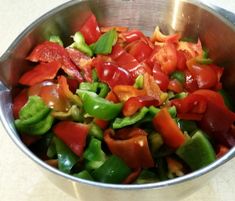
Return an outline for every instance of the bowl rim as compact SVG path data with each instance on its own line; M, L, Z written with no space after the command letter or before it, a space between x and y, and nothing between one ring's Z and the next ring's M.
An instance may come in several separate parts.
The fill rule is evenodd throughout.
M153 183L141 184L114 184L104 183L82 179L73 176L65 173L47 164L30 151L22 142L19 137L15 130L13 125L9 126L9 122L5 119L5 116L3 110L0 110L0 117L2 124L6 131L8 135L21 151L25 154L43 169L47 170L51 173L69 180L79 183L97 187L113 189L133 190L138 189L159 189L189 181L202 176L216 169L224 164L230 160L235 157L235 147L229 150L225 155L209 165L203 168L193 172L180 177L163 181ZM71 0L52 9L41 16L34 21L20 33L3 54L0 58L0 64L2 59L8 58L12 51L16 46L23 38L31 30L51 16L55 15L57 13L62 10L72 6L79 3L86 1L87 0ZM199 6L201 8L206 10L214 15L224 22L229 26L235 31L235 25L234 25L216 12L217 7L210 4L206 4L200 0L179 0L191 4ZM2 87L0 92L0 96L4 93L10 93L10 89L6 87ZM0 80L0 85L2 84Z

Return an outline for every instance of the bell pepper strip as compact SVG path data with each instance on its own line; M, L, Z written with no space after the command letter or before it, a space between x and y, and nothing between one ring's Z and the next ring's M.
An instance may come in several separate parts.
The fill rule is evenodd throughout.
M57 35L52 35L49 37L49 41L52 42L56 43L63 47L63 42L59 36Z
M156 131L160 133L163 139L165 144L170 147L174 149L176 149L186 142L186 138L182 132L179 128L176 123L172 118L166 108L162 108L160 112L157 113L153 120L153 124L156 130Z
M79 96L76 95L71 92L68 85L67 80L64 76L58 76L57 80L58 78L59 90L60 94L61 94L68 99L77 105L80 106L82 105L81 98L80 100Z
M182 36L178 33L170 35L164 35L160 30L159 26L156 26L156 27L152 36L151 37L151 41L156 42L154 41L163 42L168 42L177 43L181 37Z
M110 88L112 88L117 85L133 85L134 81L129 72L123 68L119 67L117 64L110 62L104 62L98 59L96 59L94 63L94 65L97 71L97 73L99 80L103 82L108 84Z
M83 36L80 32L76 32L72 37L74 41L70 46L71 47L76 49L84 53L90 57L94 56L93 55L93 52L89 46L87 45Z
M125 42L130 43L137 40L142 39L140 38L145 37L143 33L141 31L137 30L129 30L131 31L124 32L120 34L120 36Z
M76 66L71 60L69 56L67 51L62 47L56 43L55 43L48 41L43 42L43 43L36 46L27 58L29 60L33 62L51 62L56 61L60 63L61 64L61 68L65 71L65 73L72 77L76 78L79 82L83 81L83 77L81 75Z
M83 153L86 144L86 140L89 130L89 126L85 124L73 122L74 121L62 121L58 123L53 127L53 131L57 137L61 139L77 156L81 157Z
M62 111L64 112L68 110L71 106L71 101L67 101L69 100L63 95L59 92L59 85L49 81L45 81L32 86L31 86L28 91L29 96L33 96L36 95L41 97L47 106L55 111Z
M145 60L149 57L153 50L150 46L143 41L142 40L138 40L128 44L125 48L126 51L130 54L136 59L137 59L138 62L141 62Z
M180 50L177 50L177 69L181 71L185 71L183 70L187 69L186 61L186 57L184 52Z
M52 111L51 115L56 119L63 120L72 120L78 122L82 122L84 119L83 115L81 111L78 107L77 105L72 105L70 109L68 109L70 110L66 112L56 111Z
M42 135L48 132L51 128L54 121L54 119L49 113L46 117L39 121L31 124L27 124L21 123L21 120L19 119L15 120L15 125L18 130L22 133L26 133L30 135Z
M92 177L96 180L100 182L109 183L122 183L127 176L131 173L131 169L125 164L123 160L118 157L114 155L112 155L104 162L105 163L93 172L92 173Z
M148 107L152 105L155 106L159 106L159 101L153 98L154 97L146 96L135 96L137 97L132 97L127 100L124 104L122 111L123 115L126 116L131 116L135 114L138 110L145 106Z
M199 123L200 128L203 130L210 136L218 143L222 144L229 147L233 147L235 144L235 136L233 133L233 129L230 128L233 124L235 120L235 113L232 112L227 109L224 105L220 105L214 101L210 100L208 100L206 112L204 113L203 117Z
M186 162L191 169L192 171L197 170L204 167L208 165L216 160L216 156L214 150L212 146L208 140L200 130L193 135L191 139L190 139L182 146L176 151L177 155L185 162Z
M181 113L186 113L190 112L194 113L203 114L206 110L207 101L205 97L200 95L200 94L193 93L191 94L182 99L178 99L172 100L172 104L176 106L178 112Z
M187 60L187 64L188 68L192 75L195 79L199 88L202 89L209 89L214 87L217 85L218 81L216 72L208 65L197 64L194 58L188 61Z
M197 43L195 43L187 41L188 42L184 41L179 41L178 44L177 50L183 51L185 53L187 60L192 59L190 58L194 58L198 56L202 55L203 51L202 46L200 39L199 40L198 38Z
M183 83L181 84L185 83L186 80L184 72L180 71L175 71L171 74L170 78L171 76L171 79L176 79L181 83Z
M93 92L98 93L98 96L103 98L107 96L105 95L107 95L109 91L109 86L108 88L107 84L99 82L95 82L91 83L87 82L82 82L81 84L80 82L79 89Z
M101 35L100 29L97 22L96 18L94 14L91 14L89 17L82 26L80 30L79 30L82 34L84 37L87 44L89 45L97 41Z
M162 72L168 75L175 71L177 66L177 53L175 45L172 43L166 43L155 53L153 52L152 58L153 62L159 66Z
M162 92L161 90L154 79L153 76L152 76L147 73L145 73L144 76L144 86L143 91L144 89L146 91L146 95L149 96L153 97L154 98L159 101L160 106L164 101L165 101L167 97L167 93Z
M189 70L185 70L186 81L184 85L185 90L188 92L193 92L199 89L196 79L194 78L192 74Z
M93 122L94 123L91 123L89 127L90 127L89 130L89 136L92 136L100 140L103 140L103 132L101 128L97 124Z
M134 115L125 117L123 118L118 118L120 117L115 118L113 124L112 122L112 127L115 129L123 128L124 127L135 124L136 123L143 119L148 112L148 108L144 107L143 107L138 111L140 112L136 112Z
M51 110L46 106L42 99L38 96L30 96L27 102L21 109L19 112L19 119L20 123L23 127L24 124L25 126L33 124L38 122L47 116Z
M92 170L99 168L105 161L106 160L106 156L104 152L101 147L101 141L93 137L92 137L88 145L88 146L84 152L83 157L85 159L85 163L86 169L91 171Z
M169 81L169 79L168 75L167 75L160 70L159 70L157 66L155 65L153 68L152 72L154 79L162 91L165 91L163 92L167 91L170 79Z
M122 103L113 103L105 99L100 97L96 94L95 93L82 90L77 90L77 92L82 99L83 103L84 110L90 115L97 118L105 120L110 120L115 118L121 112L123 105Z
M87 180L94 181L94 180L90 174L87 170L84 170L78 173L74 174L73 175L73 176L79 178Z
M154 166L154 162L148 146L147 135L147 134L144 130L137 128L125 128L120 130L115 133L113 133L114 131L110 129L106 130L104 134L104 139L109 148L109 149L112 153L113 154L119 157L130 167L135 169L136 168L147 168L152 167Z
M160 112L161 110L162 109L152 106L150 106L149 109L149 115L150 113L152 117L153 115L153 117L157 115L156 114ZM177 113L176 108L175 106L170 106L172 107L168 107L167 109L169 113L172 118L176 118Z
M118 97L119 101L125 102L126 101L130 98L133 97L141 96L145 96L147 95L145 90L141 89L137 89L133 86L123 85L116 85L112 90L114 94Z
M21 76L19 82L20 84L25 85L31 86L46 80L53 80L57 74L58 70L60 69L61 65L59 62L55 61L54 62L46 63L41 63L39 64L35 67L32 70L28 71Z
M94 43L90 45L90 47L94 53L95 54L102 54L106 55L111 53L112 51L112 47L116 44L118 36L116 30L111 30L101 35L99 39Z
M150 73L151 75L151 68L144 62L139 63L135 57L129 53L123 48L118 44L116 44L113 48L112 53L110 56L112 60L116 62L118 65L119 66L123 68L129 72L132 78L134 78L134 79L140 75L145 73L146 72Z
M135 80L134 87L138 89L142 89L143 87L144 81L144 79L143 75L139 75Z
M14 96L13 101L12 108L14 119L18 119L19 117L19 112L23 106L27 103L28 99L28 90L24 89L26 90L22 90L15 98Z
M72 168L73 168L75 164L79 161L79 157L72 152L66 144L58 138L54 136L53 141L55 145L58 159L58 164L59 170L60 170L66 173L70 173Z

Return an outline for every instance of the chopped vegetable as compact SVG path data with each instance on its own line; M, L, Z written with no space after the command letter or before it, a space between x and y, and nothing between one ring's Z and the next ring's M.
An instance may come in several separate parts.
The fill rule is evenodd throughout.
M73 24L73 43L66 48L59 36L53 35L48 40L36 45L26 59L33 62L30 69L21 75L18 86L13 89L14 93L12 109L15 120L15 126L23 142L34 153L48 164L72 176L93 181L120 184L142 184L161 181L183 176L206 166L223 156L235 145L235 117L233 101L229 99L233 91L225 91L221 78L225 69L216 65L212 59L215 55L208 56L208 50L204 49L198 37L194 42L181 39L181 33L166 35L160 32L160 27L157 26L152 36L147 36L140 30L117 26L100 27L95 15L91 13L84 22L78 20L78 24ZM66 42L70 39L63 38Z
M177 150L176 154L189 165L192 170L196 170L206 166L207 165L215 161L216 157L215 153L211 144L210 143L201 131L197 131L192 137L191 139L190 139L182 146Z

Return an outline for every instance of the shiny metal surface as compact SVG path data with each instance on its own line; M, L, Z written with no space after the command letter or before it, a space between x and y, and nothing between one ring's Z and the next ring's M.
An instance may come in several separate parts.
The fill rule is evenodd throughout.
M209 166L198 171L176 179L157 183L141 185L115 185L86 181L67 175L45 164L28 150L21 142L13 125L13 120L11 112L11 97L14 93L18 78L31 65L23 59L32 49L36 44L46 39L51 34L60 34L63 40L69 44L70 37L84 22L91 11L95 13L101 25L116 25L127 26L144 30L146 34L150 34L154 29L155 25L159 25L165 33L180 32L185 36L199 36L203 43L209 48L211 57L219 64L225 67L225 74L223 78L223 83L225 87L235 99L234 89L235 87L235 59L233 56L235 53L235 27L218 13L223 15L233 23L235 18L233 14L216 7L203 5L201 2L181 0L151 0L147 1L141 0L91 0L89 1L72 1L53 10L42 17L28 27L12 44L0 59L0 116L4 126L12 139L22 151L37 163L50 180L62 189L70 194L83 200L89 201L95 199L98 201L104 200L104 194L107 200L117 201L126 199L133 200L143 200L150 201L158 199L166 201L179 199L186 196L194 191L198 188L214 174L222 164L234 157L235 153L235 147L222 158Z

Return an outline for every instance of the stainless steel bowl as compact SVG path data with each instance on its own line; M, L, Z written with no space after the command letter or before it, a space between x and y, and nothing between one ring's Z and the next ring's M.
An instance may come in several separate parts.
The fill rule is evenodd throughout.
M27 70L28 64L24 59L36 44L41 42L51 34L60 34L65 42L69 44L69 38L84 22L91 11L95 13L101 25L119 25L144 30L146 34L150 34L154 29L155 25L159 25L167 33L180 32L185 36L199 36L202 41L209 49L211 57L219 64L225 67L225 73L223 77L223 83L225 88L235 100L235 25L235 15L217 7L205 5L199 1L181 0L111 0L91 0L89 1L71 1L49 12L37 20L24 30L12 44L0 59L0 116L3 124L8 134L15 143L24 153L38 164L40 168L52 182L68 193L85 201L95 200L98 201L110 200L114 201L129 200L144 200L148 201L159 200L175 200L183 198L193 192L200 187L219 170L220 167L235 156L235 148L231 149L225 156L208 166L200 170L178 178L157 183L138 185L117 185L94 182L79 179L63 173L47 165L31 152L21 141L14 127L11 106L11 98L14 94L18 79L23 72Z

